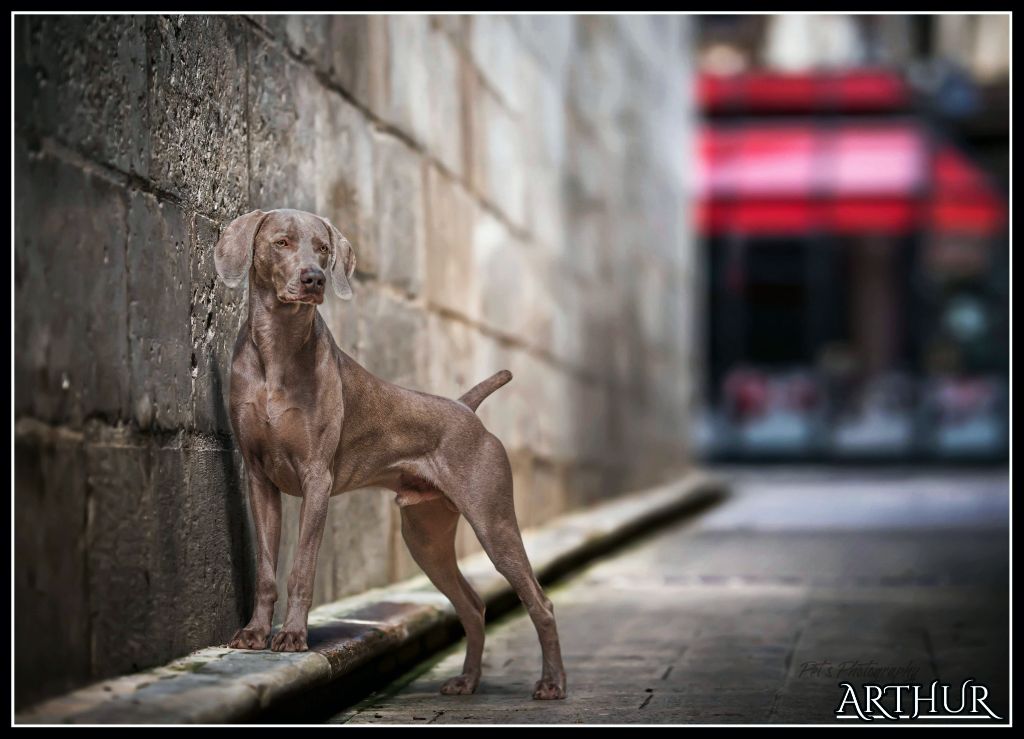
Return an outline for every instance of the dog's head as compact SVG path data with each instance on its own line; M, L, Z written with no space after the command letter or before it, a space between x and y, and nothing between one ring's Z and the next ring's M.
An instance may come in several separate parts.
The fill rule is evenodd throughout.
M350 242L326 219L308 212L289 209L268 211L256 210L237 218L228 225L215 247L214 260L218 275L230 288L239 285L246 279L251 269L263 284L271 286L281 302L319 304L323 302L325 284L329 276L336 294L345 301L353 297L350 280L355 268L355 255Z

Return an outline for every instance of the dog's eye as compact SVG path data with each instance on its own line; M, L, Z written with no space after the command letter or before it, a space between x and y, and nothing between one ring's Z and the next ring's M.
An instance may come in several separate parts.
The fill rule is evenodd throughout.
M275 242L275 246L280 247L284 247L287 245L287 241L283 239L282 239Z
M330 250L329 249L327 245L323 245L320 247L320 251L324 253L326 253Z

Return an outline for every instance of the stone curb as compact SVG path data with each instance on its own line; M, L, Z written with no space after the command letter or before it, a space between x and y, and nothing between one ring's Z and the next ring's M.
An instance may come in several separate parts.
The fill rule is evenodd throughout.
M317 607L309 615L308 653L236 650L221 646L202 649L167 664L134 674L106 680L25 708L15 715L15 723L78 724L140 723L231 723L249 720L274 707L349 675L370 663L412 646L430 630L457 623L451 604L423 575ZM719 479L697 471L663 485L624 496L588 510L566 514L541 527L524 532L524 543L538 578L545 582L663 520L725 496L725 486ZM489 607L515 601L510 587L482 552L460 560L461 570Z

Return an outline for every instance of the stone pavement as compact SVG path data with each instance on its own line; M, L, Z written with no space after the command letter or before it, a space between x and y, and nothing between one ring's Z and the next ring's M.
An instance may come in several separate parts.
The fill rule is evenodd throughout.
M440 696L439 684L460 670L463 643L331 720L352 723L831 723L842 695L838 682L929 683L934 679L957 686L969 677L990 687L988 706L1005 719L1008 708L1008 479L1002 472L777 470L731 471L735 495L713 512L654 534L552 588L569 681L569 699L551 704L528 699L540 667L539 648L530 623L520 610L489 626L481 688L474 696ZM897 677L887 679L865 668L890 668Z

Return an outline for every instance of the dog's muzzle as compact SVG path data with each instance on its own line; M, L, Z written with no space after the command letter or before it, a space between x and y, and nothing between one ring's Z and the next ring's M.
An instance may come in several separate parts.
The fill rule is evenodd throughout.
M326 282L326 276L324 272L317 268L307 268L302 270L299 276L297 294L290 298L289 302L302 302L319 304L323 302Z

